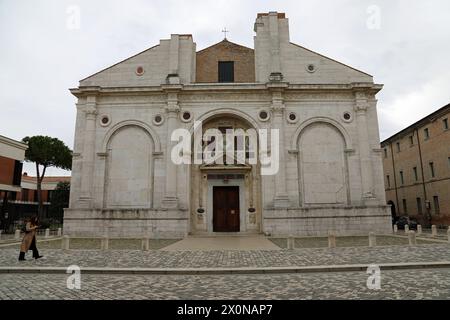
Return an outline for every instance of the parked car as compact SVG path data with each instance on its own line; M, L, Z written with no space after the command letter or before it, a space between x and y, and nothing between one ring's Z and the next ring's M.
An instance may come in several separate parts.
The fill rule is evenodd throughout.
M399 218L395 224L396 224L398 229L400 230L404 230L405 229L405 225L408 225L410 230L416 230L418 225L417 221L406 216L401 216L403 217L399 217Z

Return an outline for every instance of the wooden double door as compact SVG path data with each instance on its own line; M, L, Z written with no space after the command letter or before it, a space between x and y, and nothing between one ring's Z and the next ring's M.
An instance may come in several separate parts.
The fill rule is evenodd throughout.
M240 222L239 199L239 186L213 186L213 232L240 232Z

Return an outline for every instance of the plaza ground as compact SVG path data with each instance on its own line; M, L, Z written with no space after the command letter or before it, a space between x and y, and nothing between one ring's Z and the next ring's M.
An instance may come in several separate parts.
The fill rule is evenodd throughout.
M110 250L99 250L99 239L80 239L72 241L73 250L61 250L61 240L57 238L38 243L43 259L33 260L29 252L27 262L17 262L18 244L4 243L0 245L0 299L450 299L450 244L446 242L443 235L436 238L425 235L415 246L409 246L406 236L377 236L377 247L368 247L368 237L344 237L337 240L337 248L326 248L326 238L306 238L296 239L296 250L284 250L286 239L265 239L259 246L254 238L246 244L242 238L213 240L209 238L198 238L200 242L217 244L221 242L230 244L240 241L243 246L238 250L214 247L207 250L183 247L183 243L175 240L152 240L148 251L139 250L140 239L111 242ZM83 273L83 268L94 268L101 271L110 268L115 270L157 268L161 270L170 269L184 270L257 268L262 269L313 266L330 268L325 272L299 272L232 274L224 272L217 274L177 274L173 273L163 274L134 274L128 271L123 273ZM371 290L366 287L368 275L364 269L342 271L336 267L347 265L392 264L406 264L404 269L381 269L381 290ZM66 284L68 275L63 271L70 265L78 265L82 269L80 290L68 290ZM31 268L34 273L11 271L15 268ZM64 268L56 273L47 273L44 268ZM428 263L445 263L440 267L430 267ZM184 243L198 245L192 239Z

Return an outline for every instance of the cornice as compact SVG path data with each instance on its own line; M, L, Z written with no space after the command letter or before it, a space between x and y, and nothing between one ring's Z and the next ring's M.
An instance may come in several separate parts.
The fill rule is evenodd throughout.
M8 138L0 135L0 143L2 143L13 147L18 148L22 150L26 150L28 149L28 145L24 143Z
M71 93L78 98L93 95L135 95L162 94L170 92L186 93L197 92L206 92L210 93L219 92L244 92L267 91L282 91L286 92L303 91L325 92L336 91L340 91L365 92L375 94L379 92L383 87L383 85L369 82L365 83L331 84L292 84L283 82L281 83L207 83L177 84L163 84L159 86L120 87L81 86L77 88L70 89Z

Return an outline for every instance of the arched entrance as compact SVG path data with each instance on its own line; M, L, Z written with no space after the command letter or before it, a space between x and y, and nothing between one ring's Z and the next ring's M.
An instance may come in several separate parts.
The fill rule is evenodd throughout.
M251 137L251 133L257 133L256 128L248 120L233 113L226 113L214 114L201 122L201 133L200 137L203 141L200 150L203 151L207 150L211 152L208 157L202 151L200 156L203 160L201 164L195 162L193 151L190 177L191 185L190 200L191 207L190 232L194 234L203 233L213 234L217 232L234 232L259 233L261 229L261 184L259 163L250 163L249 158L255 156L258 147L257 134ZM222 145L226 154L228 144L233 141L234 148L229 150L234 155L234 159L230 159L229 153L221 156L215 153L216 149L211 147L212 142ZM211 159L211 155L217 159L213 162L207 161ZM198 127L194 134L199 135ZM237 159L246 159L243 163ZM193 144L196 138L192 138ZM220 137L213 134L222 135Z
M396 209L395 205L393 201L388 201L388 203L387 204L391 206L391 211L392 221L393 225L396 221L397 220Z

